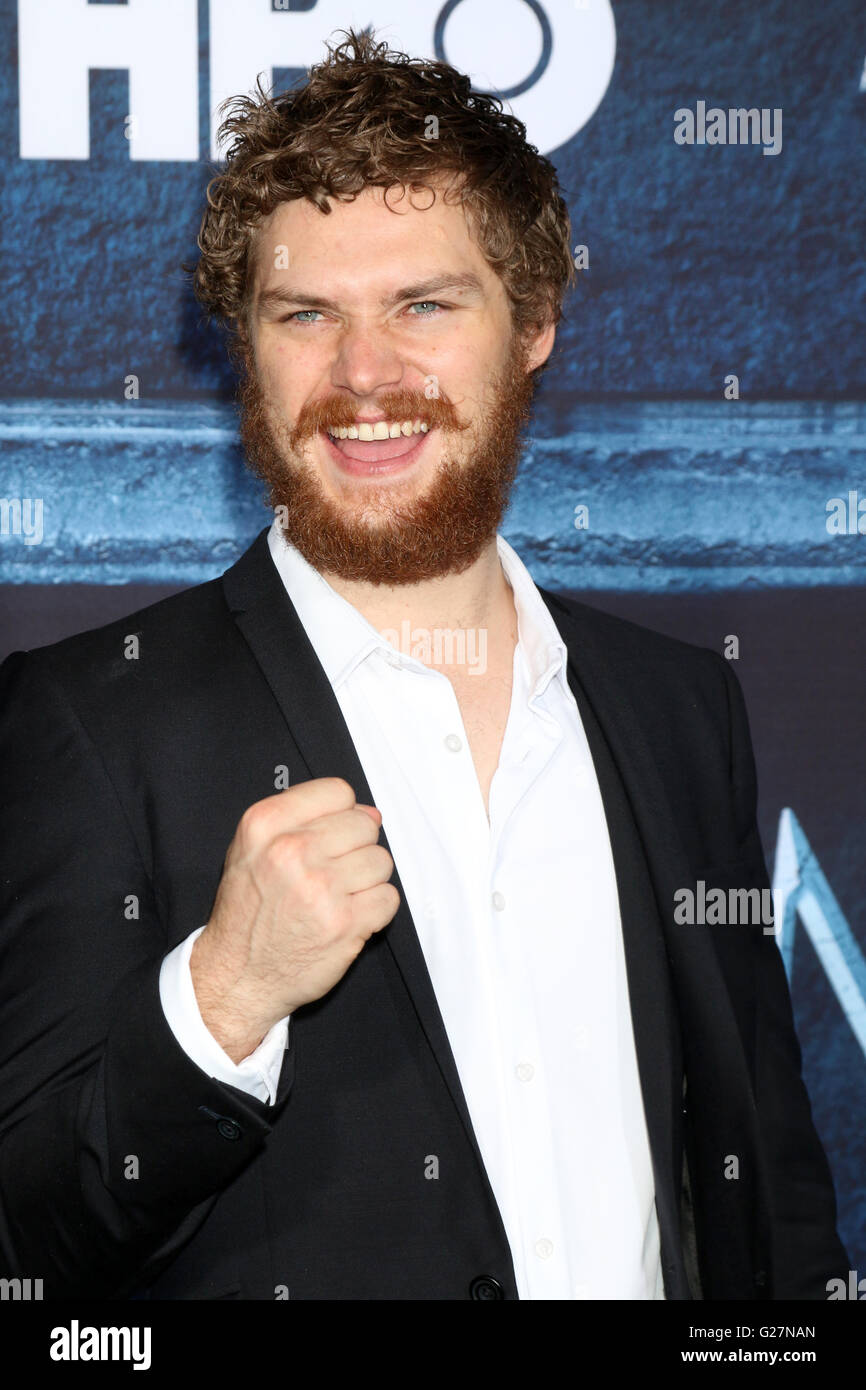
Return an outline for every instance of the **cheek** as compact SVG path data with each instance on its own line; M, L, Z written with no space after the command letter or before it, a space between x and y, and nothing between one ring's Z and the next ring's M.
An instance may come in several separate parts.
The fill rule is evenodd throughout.
M446 379L451 385L452 397L457 405L461 400L466 402L467 409L471 408L472 413L486 401L490 395L492 387L492 377L502 358L501 347L485 344L454 363Z
M286 374L286 367L282 357L282 350L278 345L270 348L267 357L260 357L258 365L259 377L264 391L270 396L274 396L280 389Z
M269 352L267 360L261 364L260 377L263 391L273 409L284 415L294 416L308 397L312 394L312 381L310 377L310 361L305 362L287 344L275 344Z

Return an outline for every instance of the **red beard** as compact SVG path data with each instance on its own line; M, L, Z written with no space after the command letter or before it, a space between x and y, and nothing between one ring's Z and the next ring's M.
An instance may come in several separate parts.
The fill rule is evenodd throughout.
M351 581L392 585L410 584L466 570L498 531L515 477L535 384L525 367L525 352L517 339L508 361L493 385L493 399L473 423L461 423L450 400L441 395L428 400L422 392L399 391L377 397L376 406L391 420L424 420L445 439L468 435L466 447L446 454L423 494L396 505L389 487L363 486L364 504L340 504L325 495L316 472L303 451L304 441L315 438L323 424L351 424L358 409L348 396L340 395L304 406L293 429L273 422L249 356L243 362L238 397L241 414L240 435L249 468L268 485L268 505L275 510L286 538L317 571Z

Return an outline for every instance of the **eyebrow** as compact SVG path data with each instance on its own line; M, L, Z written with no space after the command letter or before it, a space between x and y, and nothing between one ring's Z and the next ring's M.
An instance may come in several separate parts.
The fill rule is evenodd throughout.
M391 308L402 302L423 300L445 291L467 291L483 294L484 287L480 277L472 271L459 273L445 273L404 287L394 293L385 296L379 301L383 308ZM319 295L305 293L292 286L276 286L269 289L262 289L257 296L256 305L259 311L267 311L290 305L303 305L308 308L340 311L337 302Z

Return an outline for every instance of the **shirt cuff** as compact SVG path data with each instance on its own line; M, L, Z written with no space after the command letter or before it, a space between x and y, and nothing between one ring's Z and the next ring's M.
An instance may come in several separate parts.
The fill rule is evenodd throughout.
M211 1077L242 1090L268 1104L274 1104L285 1051L288 1044L289 1016L275 1023L255 1050L238 1064L234 1063L208 1030L200 1014L189 965L193 945L205 927L194 931L165 956L160 971L159 984L160 1000L165 1017L177 1041L190 1058Z

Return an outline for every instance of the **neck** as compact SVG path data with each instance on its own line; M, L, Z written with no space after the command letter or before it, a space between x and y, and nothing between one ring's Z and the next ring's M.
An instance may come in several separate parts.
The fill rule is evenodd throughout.
M355 607L376 629L399 629L407 619L413 629L483 629L498 637L506 636L513 629L516 638L516 618L512 593L499 560L496 542L494 537L469 568L459 574L449 574L412 585L388 586L346 581L329 574L325 576L334 590Z

